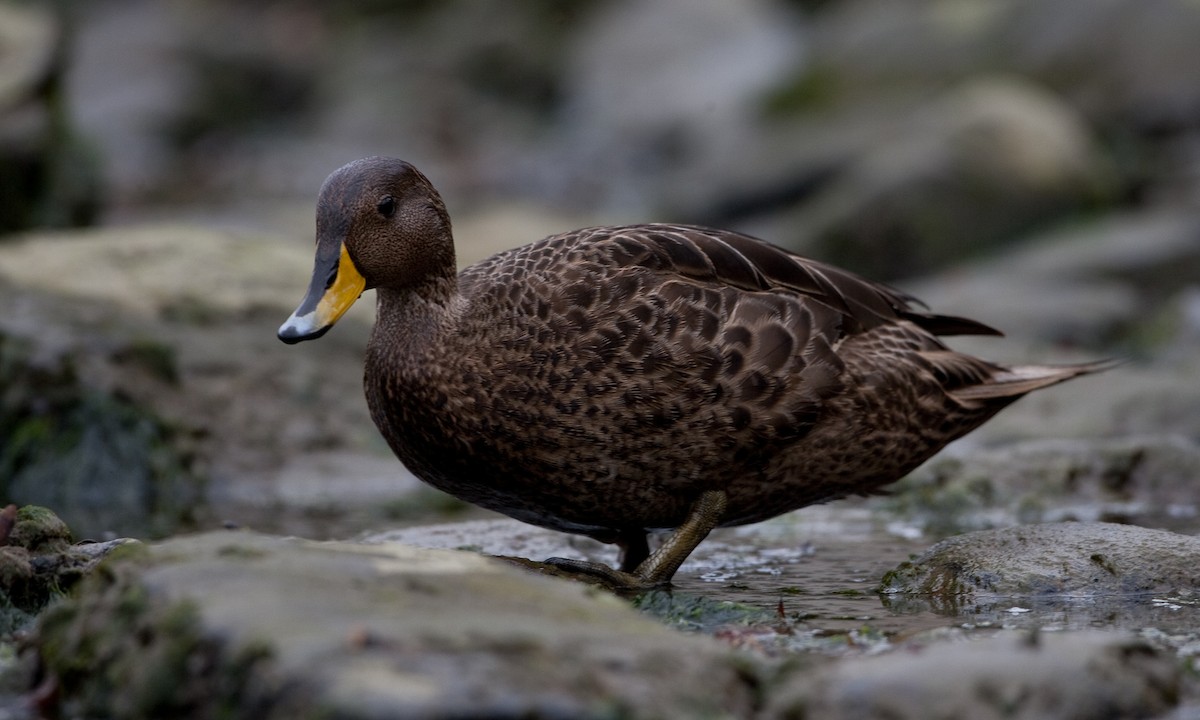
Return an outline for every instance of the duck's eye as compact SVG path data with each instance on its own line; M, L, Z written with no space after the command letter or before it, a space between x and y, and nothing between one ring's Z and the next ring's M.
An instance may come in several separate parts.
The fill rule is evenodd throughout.
M396 200L390 195L382 198L377 205L377 209L380 214L386 218L390 218L394 215L396 208Z

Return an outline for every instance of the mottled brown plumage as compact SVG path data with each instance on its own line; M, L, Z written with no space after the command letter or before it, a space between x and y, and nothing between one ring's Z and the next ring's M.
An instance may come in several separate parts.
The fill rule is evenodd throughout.
M938 335L1000 333L976 321L927 313L906 294L738 233L690 226L656 224L575 230L496 255L456 274L449 216L435 189L414 167L397 160L370 157L337 170L322 187L318 210L318 262L309 296L279 333L289 343L317 336L333 323L316 308L322 296L376 288L379 307L366 358L365 391L373 419L400 460L423 480L462 499L533 524L617 543L625 549L623 568L631 582L664 583L711 527L755 522L817 502L872 491L894 481L1025 393L1098 369L1099 365L1004 367L947 349ZM647 558L646 532L686 526L663 550ZM357 272L361 283L339 290Z

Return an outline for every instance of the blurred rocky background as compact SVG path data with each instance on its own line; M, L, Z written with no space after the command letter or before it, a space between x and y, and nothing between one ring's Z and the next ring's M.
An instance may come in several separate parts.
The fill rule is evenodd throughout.
M1155 527L1195 536L1200 526L1200 3L1190 0L377 0L0 0L0 502L49 506L83 539L157 538L229 526L331 539L390 529L373 539L543 558L568 553L611 562L611 549L489 517L421 485L397 464L369 421L360 387L362 354L373 310L368 298L320 342L286 348L274 332L299 299L311 274L314 198L325 175L345 162L374 153L405 158L426 172L447 199L463 264L561 230L597 223L668 221L729 226L902 286L939 311L970 316L1005 330L1007 338L964 339L955 345L1000 361L1126 358L1120 368L1028 397L900 482L891 497L839 502L714 537L678 575L683 589L754 604L757 626L699 623L738 648L847 653L903 641L917 649L938 638L918 631L1010 627L1026 608L947 601L913 612L906 576L970 565L999 544L1005 559L1071 556L1069 587L1119 586L1158 594L1137 607L1035 610L1020 628L1128 627L1177 658L1200 656L1193 540L1164 542ZM1090 677L1046 675L1027 662L1038 641L1003 649L1007 671L944 655L963 682L908 678L909 655L893 654L869 666L888 699L896 671L904 688L980 687L970 677L1016 677L1031 717L1150 716L1179 701L1178 665L1120 641L1068 638L1041 651L1063 674L1086 665ZM742 689L716 704L788 716L813 698L844 708L858 681L789 685L742 664L717 674ZM232 583L252 557L306 555L312 547L211 534L190 550L154 550L162 563L228 563L212 575ZM171 637L118 619L106 657L46 653L64 683L133 651L135 668L154 667L126 637ZM67 648L118 591L143 581L116 570L56 616ZM342 654L383 647L340 610L340 584L316 616ZM41 578L64 562L13 540L0 575ZM1088 530L996 540L988 528L1061 520L1108 521ZM886 569L944 537L980 530L957 538L944 565L939 544L892 577L883 605L873 590ZM1053 714L1065 686L1110 704L1094 715ZM196 598L202 609L244 589L175 589L158 575L145 582ZM679 626L705 614L667 598L645 601ZM480 590L467 563L463 618L487 615L466 600L528 584ZM422 588L425 563L460 563L394 550ZM309 608L275 607L292 589L247 604L282 618ZM1089 665L1101 645L1144 674ZM520 643L496 640L503 667L522 667ZM995 577L955 578L974 602ZM913 709L879 708L879 717L928 717L917 694ZM1043 589L1044 566L1011 570ZM145 687L208 687L145 676ZM356 702L375 702L356 685L335 686ZM298 562L305 589L324 566ZM233 623L258 633L265 620L251 613ZM187 716L164 695L159 716ZM1196 717L1196 687L1178 715Z
M151 535L228 522L325 537L462 509L403 475L367 420L358 384L369 301L323 342L287 349L272 336L308 281L314 196L327 172L356 157L382 153L412 160L440 187L455 219L462 263L571 227L594 223L655 220L714 224L743 230L914 290L937 309L978 317L1010 334L969 348L998 359L1123 356L1135 361L1099 382L1058 390L1055 416L1032 400L967 445L1024 438L1149 434L1194 447L1200 436L1196 351L1200 329L1200 6L1187 0L672 0L319 2L95 0L85 3L0 1L0 436L0 487L10 500L48 504L88 535Z

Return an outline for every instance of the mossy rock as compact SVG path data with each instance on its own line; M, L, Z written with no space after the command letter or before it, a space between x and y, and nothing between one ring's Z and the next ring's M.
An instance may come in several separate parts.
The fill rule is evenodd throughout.
M73 356L68 354L49 361L35 360L31 342L0 333L0 437L6 438L0 449L0 497L52 507L85 537L114 532L120 535L161 536L190 525L199 500L200 480L182 432L127 398L92 387L79 380ZM26 525L30 532L39 525Z
M69 698L66 707L71 715L135 718L166 717L254 717L258 708L247 686L253 665L269 659L269 653L260 646L247 646L231 657L222 656L222 643L203 634L196 605L153 594L138 582L139 567L149 563L148 553L139 548L109 562L86 580L75 601L57 604L42 615L39 628L41 658Z
M79 545L71 545L71 533L67 525L50 510L35 506L26 506L14 513L15 521L6 539L7 544L0 546L0 637L28 625L49 604L61 597L92 570L100 560L113 550L135 542L123 540Z
M1192 591L1200 586L1200 539L1167 531L1109 523L1076 523L1071 522L1006 528L969 533L943 540L912 561L905 562L884 576L880 590L888 596L918 595L945 598L1070 596L1076 598L1122 595L1145 595Z
M8 538L8 545L23 547L31 552L40 554L65 551L73 541L72 533L66 523L52 511L43 507L32 505L26 505L17 511L16 522Z
M756 669L713 640L673 632L606 593L542 576L468 553L420 549L396 544L377 546L311 542L239 532L216 532L176 538L109 559L68 598L45 612L35 637L47 674L57 679L64 716L123 718L176 717L280 718L481 717L744 717L752 714Z
M26 506L12 514L13 524L0 550L0 604L4 611L0 620L0 632L8 632L23 625L51 600L61 594L55 570L61 564L48 557L65 552L70 546L71 538L70 529L52 512L42 507ZM12 512L12 506L4 511L6 517Z

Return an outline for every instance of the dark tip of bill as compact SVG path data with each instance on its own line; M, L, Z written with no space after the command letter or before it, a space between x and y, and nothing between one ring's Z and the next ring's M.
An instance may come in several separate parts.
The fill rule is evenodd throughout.
M291 345L304 341L316 339L321 337L329 330L331 326L326 326L314 332L308 333L302 333L291 327L282 328L278 331L277 336L282 342Z

